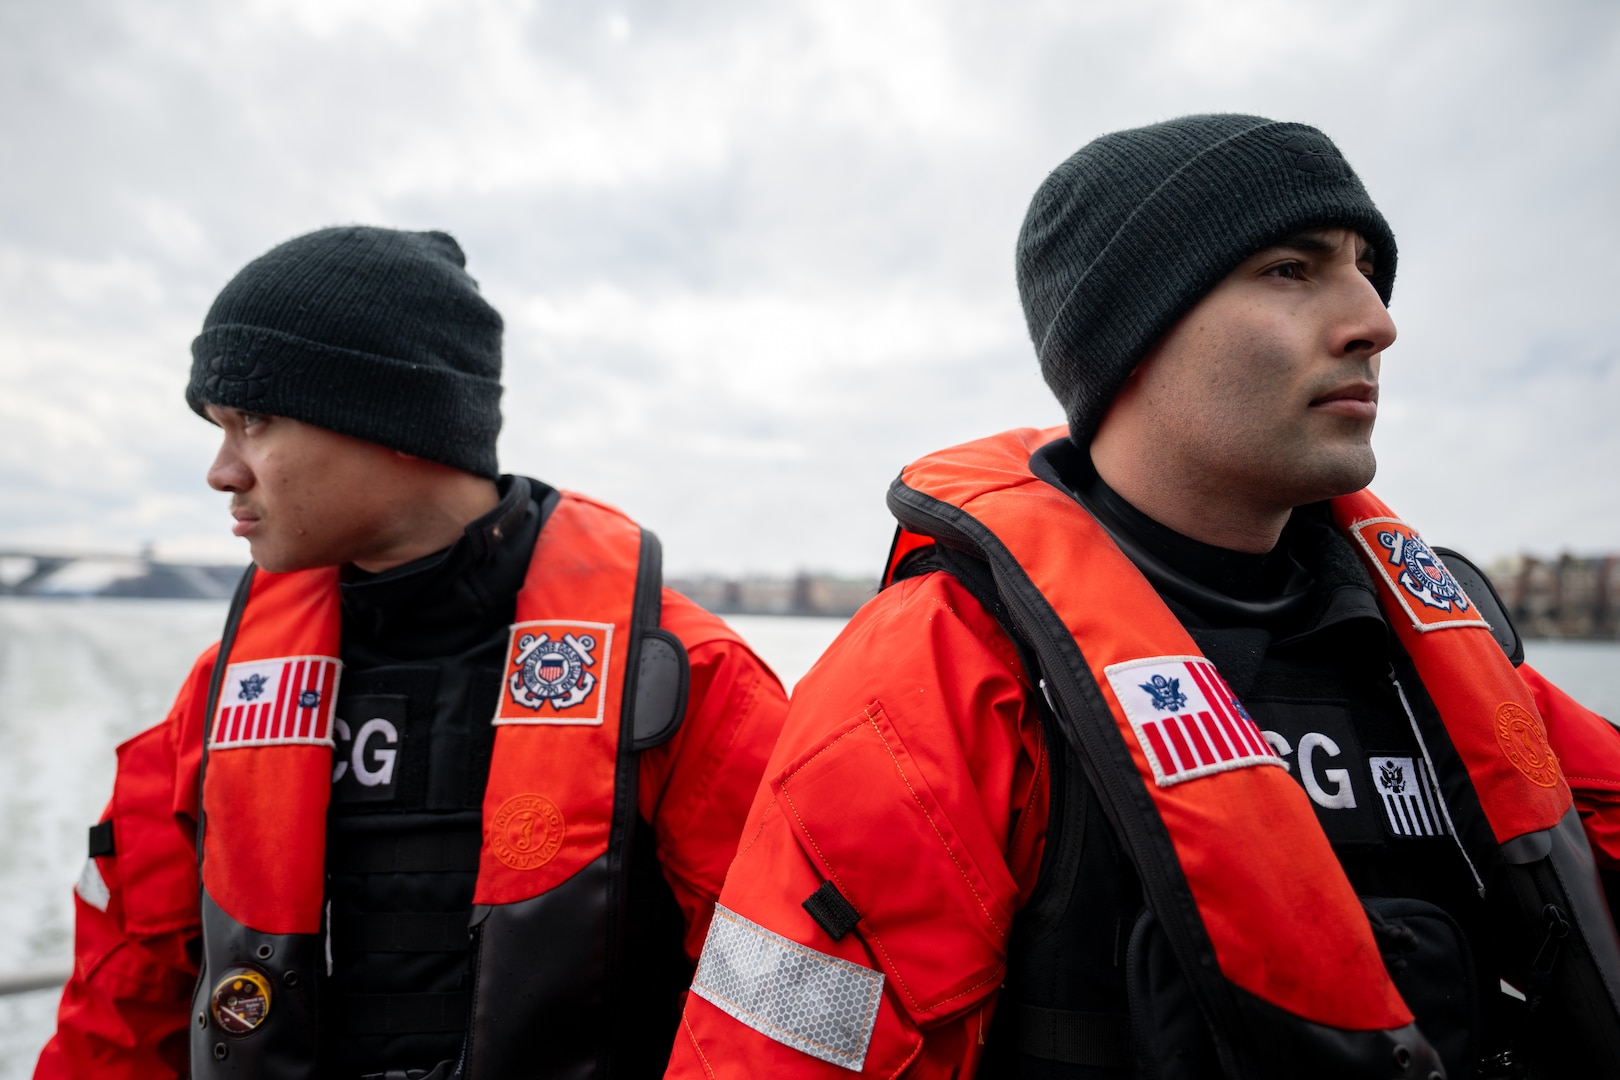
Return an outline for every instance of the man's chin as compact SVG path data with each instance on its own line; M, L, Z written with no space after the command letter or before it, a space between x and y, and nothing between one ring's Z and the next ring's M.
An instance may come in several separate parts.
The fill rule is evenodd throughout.
M312 554L286 550L279 545L265 542L250 542L250 554L254 565L263 572L280 574L313 568L327 564Z
M1345 455L1337 460L1325 463L1317 484L1313 485L1319 494L1312 501L1318 501L1350 494L1366 488L1374 479L1376 472L1376 459L1370 448L1364 447L1358 452Z

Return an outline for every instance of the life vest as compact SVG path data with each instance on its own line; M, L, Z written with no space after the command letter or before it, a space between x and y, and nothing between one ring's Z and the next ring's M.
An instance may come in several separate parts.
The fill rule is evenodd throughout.
M937 543L987 563L1010 630L1029 650L1059 732L1082 764L1210 1030L1224 1072L1241 1077L1429 1075L1439 1064L1388 974L1368 920L1308 802L1234 694L1137 568L1079 502L1032 471L1031 457L1067 431L1020 429L930 455L905 469L889 491L889 507L901 523L886 577L910 554ZM1369 492L1333 500L1333 515L1380 583L1379 602L1433 701L1441 724L1420 734L1480 888L1502 888L1529 941L1545 943L1534 962L1549 964L1543 986L1562 1038L1580 1043L1578 1058L1607 1063L1590 1075L1620 1075L1620 949L1569 790L1547 743L1536 704L1474 607L1421 538Z
M458 1077L605 1075L626 1035L616 1008L632 828L637 811L637 752L669 739L684 713L687 657L678 639L660 628L661 558L657 538L616 511L578 495L564 494L539 533L516 604L500 698L492 713L497 730L483 805L483 836L469 940L472 957L471 1009ZM232 606L209 691L198 845L202 885L202 969L193 1003L192 1074L196 1077L314 1078L317 1058L316 976L327 961L323 938L324 862L342 623L336 567L281 574L249 572Z

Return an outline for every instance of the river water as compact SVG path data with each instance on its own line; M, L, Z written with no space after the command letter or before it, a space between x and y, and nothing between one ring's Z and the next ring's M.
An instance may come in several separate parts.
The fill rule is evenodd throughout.
M110 793L116 744L160 719L196 655L218 634L226 606L217 602L0 598L0 851L0 974L70 967L72 920L71 888L85 860L86 828L97 821ZM1620 643L1529 642L1528 661L1592 709L1620 720ZM738 615L729 620L791 687L842 628L841 620ZM0 998L0 1080L25 1077L54 1023L55 991Z

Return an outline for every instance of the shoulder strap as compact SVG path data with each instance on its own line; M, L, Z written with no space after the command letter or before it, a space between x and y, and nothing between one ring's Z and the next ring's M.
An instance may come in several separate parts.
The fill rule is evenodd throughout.
M203 782L208 765L211 722L217 708L230 650L233 644L243 611L250 593L257 566L250 563L239 580L230 605L209 682L204 715L205 719L202 753L197 787L198 799L196 848L199 866L202 862L204 851L204 832L206 820L202 802Z

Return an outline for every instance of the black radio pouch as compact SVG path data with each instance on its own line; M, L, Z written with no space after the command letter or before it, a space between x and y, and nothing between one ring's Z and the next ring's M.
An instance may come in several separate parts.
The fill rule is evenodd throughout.
M1364 897L1362 901L1393 982L1414 1014L1417 1025L1440 1056L1450 1078L1474 1076L1480 1056L1481 1001L1472 954L1463 931L1451 916L1434 904L1411 898Z
M1374 897L1362 899L1377 942L1393 982L1413 1012L1419 1028L1439 1054L1450 1078L1477 1076L1481 1015L1473 959L1465 937L1457 923L1442 909L1419 899ZM1209 1080L1222 1075L1212 1039L1186 977L1171 950L1168 939L1150 911L1141 912L1131 936L1125 963L1132 1046L1142 1080ZM1337 1075L1331 1062L1323 1061L1321 1075Z

